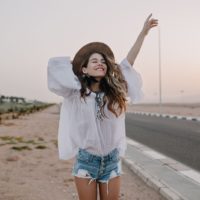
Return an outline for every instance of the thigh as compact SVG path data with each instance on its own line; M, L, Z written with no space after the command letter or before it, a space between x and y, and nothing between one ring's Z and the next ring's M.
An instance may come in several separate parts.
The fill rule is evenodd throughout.
M88 178L84 178L74 177L76 186L78 192L79 198L79 200L96 200L97 198L97 184L95 180L91 181L92 180Z
M122 177L118 176L114 178L113 178L108 181L108 186L107 183L99 183L99 190L100 196L100 200L119 200L120 192L120 182L121 178Z

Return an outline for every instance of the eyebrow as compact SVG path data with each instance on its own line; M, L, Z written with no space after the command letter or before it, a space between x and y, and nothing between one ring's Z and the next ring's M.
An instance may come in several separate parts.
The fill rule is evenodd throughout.
M97 58L94 58L90 59L91 61L94 60L99 60ZM101 62L102 60L105 61L104 57L103 59L102 57Z

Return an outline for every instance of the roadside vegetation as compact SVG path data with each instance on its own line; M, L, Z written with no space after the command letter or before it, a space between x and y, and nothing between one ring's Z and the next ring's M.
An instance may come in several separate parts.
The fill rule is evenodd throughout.
M24 98L20 97L8 96L0 95L0 123L4 120L12 119L16 119L19 118L20 115L24 115L40 111L50 106L55 105L52 103L48 103L35 100L27 100Z

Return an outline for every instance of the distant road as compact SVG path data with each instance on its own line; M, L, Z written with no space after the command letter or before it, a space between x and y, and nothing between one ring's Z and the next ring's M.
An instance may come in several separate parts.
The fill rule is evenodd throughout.
M163 117L145 116L136 114L128 113L126 115L126 132L127 136L145 145L150 147L155 150L183 163L199 171L200 171L200 122L173 119L163 118Z

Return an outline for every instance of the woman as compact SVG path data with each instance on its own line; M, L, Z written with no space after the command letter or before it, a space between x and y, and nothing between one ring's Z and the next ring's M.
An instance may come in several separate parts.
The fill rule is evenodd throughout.
M101 200L115 200L119 199L120 189L121 157L124 156L126 148L125 123L126 99L127 95L133 101L139 100L142 95L141 89L142 81L140 76L132 66L142 45L144 39L151 28L157 26L158 23L156 19L150 19L152 15L149 15L144 24L143 28L136 41L126 57L120 64L116 64L114 55L110 47L103 43L99 42L93 42L85 45L77 52L72 62L69 57L55 57L50 59L48 65L48 88L56 94L64 97L61 109L58 134L58 146L60 159L66 160L76 157L72 172L74 176L77 189L80 200L97 200L97 187L99 187L99 195Z

